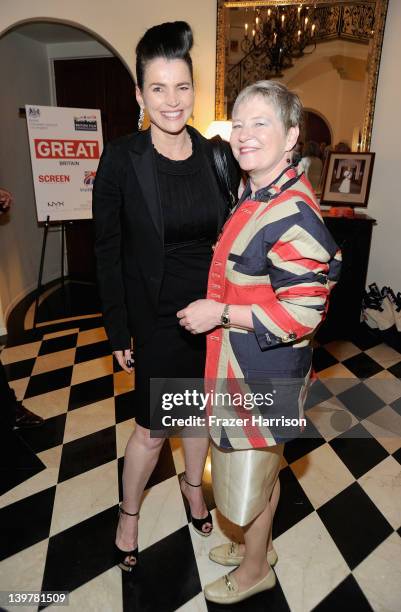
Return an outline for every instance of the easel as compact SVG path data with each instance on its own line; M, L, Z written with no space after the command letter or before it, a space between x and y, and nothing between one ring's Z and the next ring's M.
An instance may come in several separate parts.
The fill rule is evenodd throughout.
M64 290L65 283L64 256L65 244L66 221L60 221L50 222L50 216L48 215L45 222L41 253L38 281L36 292L34 315L33 328L36 329L39 304L40 297L43 286L42 284L44 263L48 235L51 224L55 227L56 231L61 231L61 282Z

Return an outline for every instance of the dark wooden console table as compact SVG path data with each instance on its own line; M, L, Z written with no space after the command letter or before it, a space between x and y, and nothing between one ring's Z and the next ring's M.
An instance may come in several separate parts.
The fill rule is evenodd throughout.
M322 211L323 218L326 225L342 252L343 261L340 281L332 292L328 314L317 335L317 340L326 341L351 338L359 324L360 320L361 305L366 282L369 260L372 230L376 221L367 215L363 214L356 214L351 218L329 216L328 212Z

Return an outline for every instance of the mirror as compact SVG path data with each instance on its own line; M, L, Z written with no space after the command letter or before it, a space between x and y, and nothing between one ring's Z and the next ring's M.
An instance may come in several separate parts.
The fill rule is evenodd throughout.
M232 1L218 0L216 91L216 120L229 119L235 97L243 87L260 79L275 78L299 94L305 108L305 127L304 142L313 141L333 147L339 145L351 151L369 151L381 51L388 0L342 1L316 0L310 3L293 0L280 1L276 0Z

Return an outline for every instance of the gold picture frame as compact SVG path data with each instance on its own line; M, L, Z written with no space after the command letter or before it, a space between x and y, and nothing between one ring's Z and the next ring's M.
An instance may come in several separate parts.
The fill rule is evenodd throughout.
M375 26L369 58L367 93L360 142L360 151L368 151L370 147L374 113L384 29L388 5L388 0L359 0L357 4L375 5ZM227 8L248 8L284 5L298 5L305 4L305 0L217 0L218 4L217 21L216 62L215 120L226 120L224 108L225 68L225 49L226 43L225 39ZM331 5L350 4L350 0L314 0L313 5Z

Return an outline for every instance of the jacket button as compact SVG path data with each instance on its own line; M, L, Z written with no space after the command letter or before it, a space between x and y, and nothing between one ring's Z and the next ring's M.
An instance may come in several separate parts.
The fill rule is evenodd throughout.
M293 332L290 332L288 336L290 340L295 340L297 338L297 334Z

